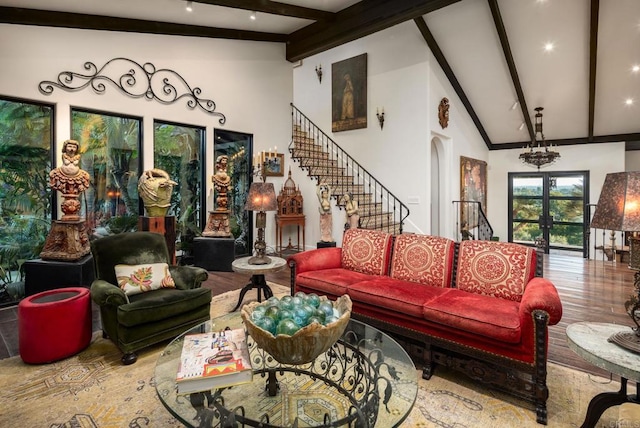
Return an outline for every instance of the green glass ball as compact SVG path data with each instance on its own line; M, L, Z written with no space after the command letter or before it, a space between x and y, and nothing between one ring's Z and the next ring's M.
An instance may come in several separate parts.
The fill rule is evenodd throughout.
M294 335L300 328L293 320L289 319L284 319L279 322L276 330L277 334L282 334L290 336Z
M329 316L333 316L333 306L331 302L329 301L324 301L319 304L318 309L324 312L327 317Z

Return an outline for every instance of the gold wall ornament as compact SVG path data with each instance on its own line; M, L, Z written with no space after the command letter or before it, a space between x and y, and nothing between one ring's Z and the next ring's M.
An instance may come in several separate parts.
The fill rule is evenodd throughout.
M440 125L444 130L448 125L449 119L449 102L448 98L444 97L440 102L438 108L438 117Z

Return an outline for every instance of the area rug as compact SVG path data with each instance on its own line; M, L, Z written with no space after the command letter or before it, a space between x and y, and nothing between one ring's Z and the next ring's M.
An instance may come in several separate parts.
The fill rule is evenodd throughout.
M89 347L78 355L55 363L43 365L26 365L18 356L0 361L0 427L10 426L59 428L162 427L182 426L163 406L156 395L154 379L154 368L158 355L166 344L161 344L141 352L136 363L125 367L120 362L121 354L112 343L96 332ZM403 427L448 427L452 428L499 427L513 428L536 427L535 412L531 405L477 384L458 373L439 368L430 381L420 379L420 371L416 371L419 387L418 398ZM554 364L549 364L548 382L550 393L548 403L549 427L580 427L591 397L603 391L618 391L619 383ZM237 304L239 293L235 291L216 296L212 302L212 317L227 313ZM618 411L615 407L608 410L598 424L599 427L614 427ZM275 296L281 296L288 293L288 287L271 284ZM245 303L256 299L255 291L245 295Z

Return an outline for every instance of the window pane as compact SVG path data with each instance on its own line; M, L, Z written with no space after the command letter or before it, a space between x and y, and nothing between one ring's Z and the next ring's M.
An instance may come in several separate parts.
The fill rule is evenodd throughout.
M542 232L539 227L538 223L531 223L513 222L513 242L527 243L531 244L534 243L536 238L542 236Z
M550 245L554 245L566 247L582 248L583 244L583 226L581 225L554 225L550 232Z
M583 197L583 176L569 176L567 177L550 177L550 196L566 196Z
M542 177L528 177L522 178L518 177L513 179L513 196L543 196L543 182Z
M533 220L537 221L542 214L542 199L513 199L513 219L522 220Z
M174 215L178 223L178 234L177 238L181 243L181 249L188 251L191 247L194 237L200 234L204 223L201 204L203 184L202 179L202 173L204 153L201 153L205 129L155 121L154 126L154 167L166 171L177 184L173 189L168 215Z
M51 213L51 192L48 182L48 174L51 168L52 124L53 109L51 106L0 99L0 266L4 272L0 277L0 305L13 300L2 285L9 282L19 281L18 260L33 259L39 256L50 227Z
M139 205L137 185L140 174L139 161L141 141L140 136L140 120L138 119L84 111L72 110L72 139L79 141L82 155L80 167L91 175L91 187L85 193L87 227L99 235L136 230L139 211Z
M583 200L565 200L553 199L549 201L550 207L550 214L553 218L554 221L583 223Z

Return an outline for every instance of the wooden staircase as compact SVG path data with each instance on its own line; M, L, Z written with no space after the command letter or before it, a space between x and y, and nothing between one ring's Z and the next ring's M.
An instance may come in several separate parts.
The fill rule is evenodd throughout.
M302 169L307 171L309 177L316 180L318 184L325 184L330 186L332 190L332 195L340 209L344 208L344 194L349 192L354 200L358 202L360 221L360 227L365 229L380 230L396 234L402 233L404 221L409 214L409 208L400 201L351 157L292 104L292 140L288 148L293 160L297 162Z

